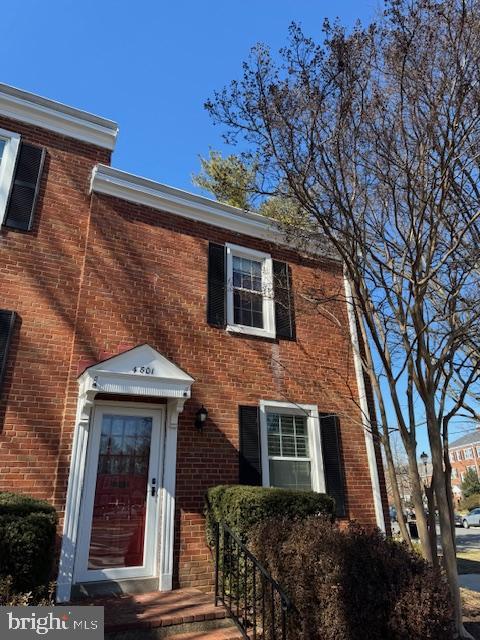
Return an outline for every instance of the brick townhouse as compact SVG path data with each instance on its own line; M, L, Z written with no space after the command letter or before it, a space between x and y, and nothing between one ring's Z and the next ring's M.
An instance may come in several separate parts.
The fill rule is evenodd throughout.
M223 483L244 483L326 491L336 498L338 516L385 529L387 504L379 452L366 425L367 396L355 349L355 323L346 303L342 265L330 254L307 256L293 249L269 219L112 168L110 162L117 135L115 122L0 84L0 484L0 489L23 492L51 501L60 513L58 601L67 601L77 588L169 590L176 586L207 587L211 579L211 557L204 538L203 503L206 488ZM308 302L312 290L331 300L323 311Z
M480 428L477 427L473 432L467 433L454 441L449 446L449 452L452 469L452 489L456 499L460 500L462 496L462 491L461 486L466 472L470 469L476 472L480 478Z

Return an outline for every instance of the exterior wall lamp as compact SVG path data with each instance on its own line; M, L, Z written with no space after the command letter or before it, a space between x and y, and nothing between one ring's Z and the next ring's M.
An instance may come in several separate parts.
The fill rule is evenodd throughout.
M203 428L206 421L208 417L208 410L202 405L203 406L199 409L198 409L195 415L195 427L196 427L198 431L203 431Z

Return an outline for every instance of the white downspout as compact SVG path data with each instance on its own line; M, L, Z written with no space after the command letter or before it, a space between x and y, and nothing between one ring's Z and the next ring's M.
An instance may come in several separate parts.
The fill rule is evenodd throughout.
M376 461L375 448L371 428L367 399L360 353L359 339L357 329L353 303L353 296L351 286L346 274L344 274L344 284L346 296L347 308L353 350L354 364L358 389L360 408L362 416L362 426L364 431L367 454L373 493L373 498L377 525L380 530L385 532L386 530L380 486L378 467Z

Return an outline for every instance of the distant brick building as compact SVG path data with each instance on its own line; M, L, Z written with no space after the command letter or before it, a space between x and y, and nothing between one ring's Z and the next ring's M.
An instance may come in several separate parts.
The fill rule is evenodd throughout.
M476 428L473 432L468 433L454 441L449 446L451 466L452 466L452 489L458 501L462 497L461 485L467 470L471 469L475 471L480 478L480 428Z
M203 499L208 486L238 482L326 491L336 498L338 515L383 528L388 517L384 481L379 452L365 423L366 394L362 375L354 356L355 325L340 294L345 293L342 266L332 255L304 256L293 249L268 219L111 168L110 160L118 129L115 123L0 84L0 489L24 492L49 500L58 508L62 522L58 599L69 599L72 587L94 583L125 588L169 590L174 586L207 586L211 578L211 560L203 530ZM311 290L320 288L333 301L326 316L302 302Z

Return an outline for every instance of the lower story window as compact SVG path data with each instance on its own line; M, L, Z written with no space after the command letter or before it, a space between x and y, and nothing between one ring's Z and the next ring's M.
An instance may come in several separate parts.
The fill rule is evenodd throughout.
M261 461L263 485L295 490L325 492L325 481L321 443L319 414L317 405L300 405L287 402L260 400Z
M309 449L307 421L305 416L295 415L286 415L278 413L267 413L269 472L271 486L301 490L312 490L311 467L311 461Z

